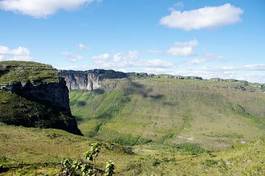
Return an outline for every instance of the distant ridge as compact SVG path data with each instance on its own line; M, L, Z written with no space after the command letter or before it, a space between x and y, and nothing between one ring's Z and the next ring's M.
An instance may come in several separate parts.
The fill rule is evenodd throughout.
M122 72L113 70L97 69L94 69L90 70L83 71L67 70L61 70L59 71L59 75L65 79L66 83L67 86L69 90L92 90L97 89L101 87L100 85L102 81L102 80L111 79L124 79L145 78L166 78L184 80L206 80L220 82L230 82L239 83L243 85L250 85L254 87L259 88L265 91L265 84L257 83L252 83L247 81L234 79L223 79L219 78L203 79L202 77L196 76L183 76L179 75L161 74L151 74L140 72L141 73L135 72ZM244 89L242 86L242 90Z

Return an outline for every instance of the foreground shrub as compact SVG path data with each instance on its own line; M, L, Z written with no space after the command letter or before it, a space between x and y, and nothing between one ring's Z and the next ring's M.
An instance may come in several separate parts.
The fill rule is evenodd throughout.
M96 168L95 163L95 161L100 152L101 148L102 145L99 143L93 143L95 144L91 144L90 149L86 152L83 160L76 160L66 159L62 161L62 165L61 174L60 172L59 176L94 176L98 175L113 176L114 174L115 166L113 162L112 161L108 161L106 164L105 171L99 168Z

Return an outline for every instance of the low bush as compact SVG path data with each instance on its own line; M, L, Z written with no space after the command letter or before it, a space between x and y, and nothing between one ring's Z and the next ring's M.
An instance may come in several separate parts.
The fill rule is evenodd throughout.
M175 146L177 149L177 150L186 154L194 155L198 155L203 153L207 153L208 151L203 148L198 144L188 143L181 143L183 144L178 144Z

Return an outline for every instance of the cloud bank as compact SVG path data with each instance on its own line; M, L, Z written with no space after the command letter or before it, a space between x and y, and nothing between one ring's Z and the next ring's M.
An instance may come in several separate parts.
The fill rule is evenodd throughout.
M0 45L0 61L11 60L28 61L33 60L33 58L31 57L29 49L28 49L24 47L19 46L18 48L14 48L12 49L5 46Z
M168 61L157 59L140 59L138 51L129 51L126 53L113 53L115 54L110 53L98 54L100 55L93 56L91 60L92 60L93 66L98 68L98 67L106 69L115 69L123 71L134 71L147 72L152 71L154 72L165 71L170 68L172 68L175 66L174 63Z

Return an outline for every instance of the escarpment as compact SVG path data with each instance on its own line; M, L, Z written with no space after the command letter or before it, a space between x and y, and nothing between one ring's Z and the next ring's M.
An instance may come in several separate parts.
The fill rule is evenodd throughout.
M117 79L128 78L128 75L125 73L111 70L95 69L94 70L80 71L67 70L63 70L59 72L59 75L65 79L66 83L67 86L69 90L93 90L98 89L102 87L102 84L101 84L104 79Z
M58 76L58 71L50 66L33 62L0 62L0 122L12 125L20 125L28 127L53 128L62 129L77 134L81 134L80 130L78 129L76 119L72 116L69 104L69 100L68 89L64 80Z
M69 91L74 90L83 90L92 91L97 89L106 90L113 89L115 86L115 82L119 79L128 79L132 81L139 79L175 79L179 80L200 81L219 82L225 86L229 88L244 91L260 91L265 92L265 84L256 83L252 83L242 80L230 79L212 78L208 80L198 76L183 76L179 75L161 74L153 74L143 73L131 72L127 73L111 70L97 69L92 70L82 71L67 70L63 70L59 71L59 76L64 78L66 82L66 86L68 87ZM103 81L110 81L107 83ZM229 86L226 85L229 84Z

